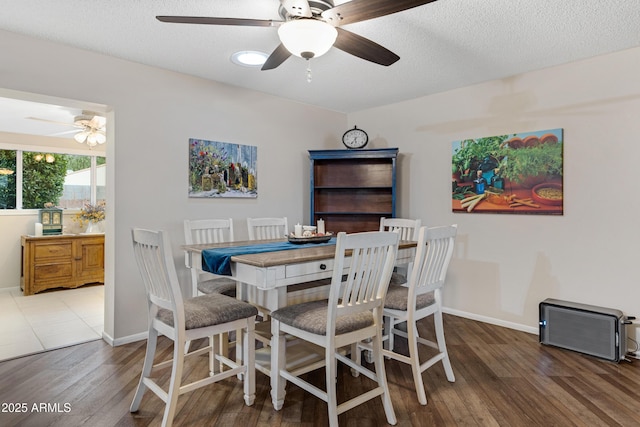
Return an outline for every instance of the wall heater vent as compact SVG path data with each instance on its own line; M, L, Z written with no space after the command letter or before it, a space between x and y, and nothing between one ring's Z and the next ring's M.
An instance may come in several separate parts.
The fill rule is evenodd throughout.
M612 361L618 362L626 356L626 345L625 318L622 312L618 310L552 299L547 299L539 304L540 321L539 326L539 339L541 343L574 351Z

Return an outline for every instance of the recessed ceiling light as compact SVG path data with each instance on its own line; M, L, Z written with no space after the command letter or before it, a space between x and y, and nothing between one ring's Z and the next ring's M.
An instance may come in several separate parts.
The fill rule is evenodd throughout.
M239 65L250 67L261 67L265 62L268 56L266 53L257 51L241 51L234 53L231 57L232 62Z

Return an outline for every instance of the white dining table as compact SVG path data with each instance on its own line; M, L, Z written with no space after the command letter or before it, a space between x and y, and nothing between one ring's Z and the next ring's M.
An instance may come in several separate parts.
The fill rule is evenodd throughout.
M335 254L335 244L327 245L306 245L299 248L279 251L236 255L231 257L231 266L232 276L240 282L244 283L246 288L240 289L240 296L271 311L290 304L307 300L315 295L319 295L323 292L312 287L297 286L300 290L287 292L287 288L328 278L333 275L333 262ZM207 249L259 245L263 243L284 242L288 240L284 239L230 242L214 244L201 244L183 245L182 248L185 252L185 266L204 272L202 252ZM400 241L395 265L409 264L413 259L416 245L416 241Z
M299 248L269 252L235 255L230 258L232 276L241 283L237 293L238 298L255 304L268 313L291 304L328 298L329 288L329 281L319 281L331 277L333 273L335 250L335 243L326 245L306 245ZM185 253L185 265L189 268L194 268L200 271L206 271L203 267L203 251L207 249L259 245L263 243L284 242L288 239L277 239L273 240L241 241L215 244L194 244L181 246ZM324 366L324 355L309 347L301 346L295 346L287 351L287 370L300 369L303 365L306 372ZM416 241L400 241L395 265L406 265L414 260ZM266 375L271 376L269 346L256 351L256 369ZM266 342L271 338L269 323L256 327L256 334Z

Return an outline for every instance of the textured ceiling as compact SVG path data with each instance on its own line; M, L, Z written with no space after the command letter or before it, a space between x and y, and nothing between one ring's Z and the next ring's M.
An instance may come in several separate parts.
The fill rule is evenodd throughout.
M334 48L325 55L312 61L313 82L306 82L306 61L292 56L278 68L268 71L237 66L230 61L231 54L241 50L258 50L270 53L279 43L276 28L170 24L157 21L155 15L207 16L279 20L277 0L91 0L0 0L0 29L45 39L137 62L251 89L341 112L347 113L531 71L640 45L640 0L441 0L396 14L348 25L344 28L375 41L399 55L401 59L387 68L352 56Z

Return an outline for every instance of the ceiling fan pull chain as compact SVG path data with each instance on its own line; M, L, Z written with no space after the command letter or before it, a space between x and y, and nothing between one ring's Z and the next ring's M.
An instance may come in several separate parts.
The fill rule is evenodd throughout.
M307 68L306 72L307 80L308 83L311 83L312 79L311 64L311 63L310 59L307 59Z

